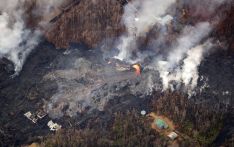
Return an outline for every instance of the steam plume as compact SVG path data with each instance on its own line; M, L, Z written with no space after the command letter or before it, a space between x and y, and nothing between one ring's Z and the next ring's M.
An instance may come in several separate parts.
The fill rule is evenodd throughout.
M176 66L176 68L172 70L169 69L169 62L163 61L165 62L160 61L156 63L158 63L159 72L163 82L163 87L165 90L169 88L174 89L173 85L174 83L172 82L176 82L178 87L179 86L183 85L185 86L188 93L189 94L191 95L193 93L193 89L197 86L197 81L199 77L198 68L204 56L210 50L212 46L212 44L209 39L208 41L203 44L199 45L196 46L188 50L187 51L182 60L181 58L181 64Z
M15 67L15 73L18 74L22 68L23 65L28 55L31 51L38 44L41 33L40 33L39 29L33 29L33 30L26 27L25 18L24 18L26 6L24 5L30 3L30 1L24 0L1 0L0 3L0 27L1 31L0 38L0 58L5 57L12 61L14 63ZM44 15L49 12L51 6L58 6L62 2L61 0L57 1L53 0L42 0L41 2L40 0L33 11L39 15ZM39 12L43 12L44 13L39 13Z
M129 59L131 56L132 51L136 49L137 47L136 41L137 37L144 36L153 26L157 24L164 25L168 23L173 18L169 15L164 15L166 14L166 10L176 1L174 0L146 0L142 1L140 0L136 0L132 2L130 2L125 6L123 15L122 20L127 30L127 34L123 35L119 40L120 43L116 46L119 50L119 54L115 57L121 60L125 59Z
M127 33L120 37L117 47L119 50L119 54L114 58L131 62L131 58L133 51L137 51L139 45L136 40L140 37L145 35L156 26L160 29L156 32L160 34L158 38L150 42L157 55L154 58L154 63L149 67L159 71L162 81L164 90L169 88L172 89L181 87L182 85L186 87L188 93L191 93L196 86L198 77L199 77L198 68L206 52L209 51L212 46L209 36L212 30L214 24L216 24L220 19L216 17L213 17L215 12L219 6L225 2L230 2L227 0L220 1L216 0L204 0L206 1L198 0L180 0L175 2L174 0L147 0L145 1L135 0L128 3L124 10L124 14L122 20L127 30ZM202 18L196 20L193 25L183 25L184 29L180 30L180 34L175 39L169 41L173 43L169 48L166 44L166 38L165 33L168 33L165 27L173 20L174 28L182 24L174 19L175 18L179 17L177 11L173 16L172 13L177 9L181 9L185 6L187 6L191 17L197 17ZM164 51L165 55L158 54L160 51ZM159 48L159 46L163 46L167 48ZM171 10L171 15L167 12ZM142 59L137 59L137 61L142 61Z

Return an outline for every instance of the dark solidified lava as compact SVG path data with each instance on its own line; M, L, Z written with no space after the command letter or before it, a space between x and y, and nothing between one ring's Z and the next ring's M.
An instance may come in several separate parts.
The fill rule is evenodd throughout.
M26 119L23 114L28 111L34 111L43 108L44 102L49 100L56 92L58 88L56 81L50 80L43 80L43 77L52 71L73 68L66 65L74 60L81 57L100 65L107 63L103 58L96 58L98 53L101 57L101 53L96 50L89 50L85 45L80 45L70 49L71 53L67 55L64 55L64 50L56 50L53 45L45 42L38 46L36 50L32 53L25 64L23 69L19 76L10 79L11 71L11 63L1 64L1 74L6 76L1 76L0 89L1 87L0 95L1 99L0 104L0 123L1 129L0 136L2 145L6 144L19 145L35 141L40 140L40 136L48 135L49 131L47 124L50 118L48 116L44 119L35 124ZM234 81L233 77L234 69L234 59L224 54L217 53L206 58L200 67L200 74L209 79L207 84L211 85L204 91L187 101L191 105L203 104L202 110L207 111L216 112L223 115L222 121L226 124L216 141L216 145L223 141L223 136L230 137L233 131L233 126L232 122L233 114L233 101ZM132 109L146 109L151 110L151 96L142 96L136 93L131 95L127 89L132 85L126 84L123 91L123 95L119 96L117 95L108 101L103 110L105 111L92 110L91 112L85 114L79 113L74 117L63 116L56 120L66 128L80 128L85 127L85 123L90 119L99 117L102 121L102 126L108 126L108 122L112 120L112 113L119 111L124 111ZM196 117L192 114L201 110L191 109L187 109L185 113L192 113L188 116L196 120ZM150 71L143 71L143 75ZM160 92L154 96L161 96ZM81 78L79 82L85 83ZM198 86L202 86L202 80ZM225 94L226 90L230 93ZM201 112L200 115L204 115ZM179 117L180 115L175 116Z

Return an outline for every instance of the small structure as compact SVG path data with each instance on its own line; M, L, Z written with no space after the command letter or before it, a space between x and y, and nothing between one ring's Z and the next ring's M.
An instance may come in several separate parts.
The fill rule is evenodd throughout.
M161 119L156 119L155 121L155 125L160 129L167 129L168 128L168 124L164 121Z
M36 114L39 119L45 118L44 117L48 114L42 110L37 111L37 114Z
M145 116L146 115L146 111L144 110L142 110L141 113L142 116Z
M37 123L38 119L38 118L34 113L33 115L30 111L24 114L24 116L25 116L34 123Z
M48 114L42 110L39 110L35 113L33 113L29 111L23 115L25 116L34 123L37 123L38 120L43 118Z
M51 131L56 131L62 128L62 126L56 123L54 123L51 119L47 124Z
M171 132L171 133L167 135L171 140L175 140L178 136L178 134L174 132Z

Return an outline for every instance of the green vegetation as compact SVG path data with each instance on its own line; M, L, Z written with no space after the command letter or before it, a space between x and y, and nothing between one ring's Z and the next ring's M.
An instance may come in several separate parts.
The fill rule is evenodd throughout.
M191 133L192 129L193 131L194 126L192 122L186 121L188 122L183 123L183 132Z
M169 92L162 95L157 99L153 100L153 107L155 112L158 112L172 119L178 127L175 129L184 135L183 139L189 139L190 142L198 143L202 146L212 146L220 131L223 127L224 118L225 110L224 112L222 108L223 108L221 104L217 104L217 106L215 107L210 107L210 104L206 103L198 104L194 104L194 102L193 101L189 101L186 97L180 94L180 93Z
M202 131L195 135L193 136L197 139L195 140L198 140L200 144L204 145L208 145L213 144L211 143L215 140L219 133L221 128L222 128L223 124L221 123L217 123L217 124L211 127L206 131Z
M93 124L91 123L92 127L93 128L78 129L62 130L53 135L44 138L40 146L47 147L75 147L79 146L86 147L92 146L99 147L111 146L118 147L134 147L155 146L159 147L168 146L173 143L167 137L161 134L161 135L151 128L152 120L145 116L142 116L137 112L133 110L125 113L117 113L113 115L112 121L108 127L102 128L94 125L100 124L96 122ZM177 144L180 146L195 146L198 144L195 142L191 142L191 140L187 138L177 140ZM90 120L89 123L94 121Z
M217 123L214 125L213 125L206 129L202 130L195 130L194 128L194 124L192 122L186 121L188 122L183 123L181 130L183 133L189 136L194 139L194 140L199 142L199 144L204 145L211 145L214 140L215 140L219 133L221 128L223 127L222 123Z
M126 114L120 113L115 114L112 125L108 128L102 129L104 128L96 129L91 129L75 130L77 129L69 130L63 130L59 132L54 135L48 137L42 142L42 146L51 147L55 147L59 146L63 147L67 146L71 147L84 146L121 146L132 147L153 146L156 144L165 144L167 143L166 139L159 136L155 131L150 128L150 121L145 117L140 116L135 110L131 112L127 112Z

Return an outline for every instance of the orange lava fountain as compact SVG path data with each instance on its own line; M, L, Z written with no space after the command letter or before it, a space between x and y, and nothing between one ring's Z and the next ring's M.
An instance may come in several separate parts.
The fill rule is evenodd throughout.
M141 66L139 64L135 64L131 66L135 69L135 71L136 75L139 76L141 75Z

